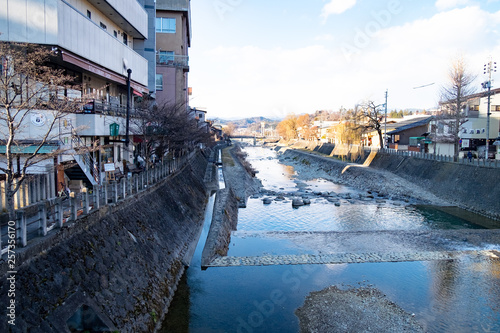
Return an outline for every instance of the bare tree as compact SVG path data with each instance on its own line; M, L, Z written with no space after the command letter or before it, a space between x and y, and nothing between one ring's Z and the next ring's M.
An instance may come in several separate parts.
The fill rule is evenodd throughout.
M465 60L461 56L452 62L449 71L449 80L448 84L442 87L441 100L440 104L443 106L444 118L450 119L447 123L454 145L454 157L455 161L458 159L460 134L463 124L467 121L465 113L465 107L468 96L472 95L476 91L472 85L476 77L468 72Z
M224 134L225 134L230 137L234 135L237 128L237 125L234 123L231 122L227 124L223 129Z
M15 218L14 196L28 176L28 168L32 168L44 160L52 159L62 153L59 143L59 136L63 134L58 127L60 121L66 114L74 112L80 109L81 103L75 102L73 94L80 91L73 81L75 79L65 74L64 70L58 69L50 65L49 61L54 55L51 49L27 44L0 42L1 73L0 78L0 135L1 144L5 146L5 152L1 153L0 171L5 174L7 206L10 220ZM52 146L51 152L47 153L43 151L48 146ZM30 124L37 129L28 133Z
M353 128L361 130L363 132L367 132L376 131L378 135L380 144L382 147L383 143L382 128L382 123L384 119L384 110L377 105L372 101L367 101L364 103L356 106L351 119L354 123Z
M184 103L180 104L151 105L142 109L136 118L132 121L135 125L131 128L135 134L144 137L141 146L140 153L144 158L147 163L147 166L151 166L155 159L161 159L166 155L173 157L178 156L196 145L200 143L208 144L211 136L205 125L199 124L197 119L193 115L186 111L186 105Z

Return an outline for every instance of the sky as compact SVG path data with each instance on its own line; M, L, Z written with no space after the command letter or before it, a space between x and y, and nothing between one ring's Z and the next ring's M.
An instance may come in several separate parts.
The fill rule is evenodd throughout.
M491 60L500 62L500 0L289 0L285 1L267 0L191 0L192 42L189 50L190 60L189 85L194 89L189 105L206 109L208 118L236 119L257 116L280 119L288 114L313 113L317 110L337 111L341 108L348 109L369 100L382 105L388 92L388 109L430 109L437 106L442 88L448 81L449 68L455 59L464 57L469 73L477 76L475 84L479 93L483 81L488 79L483 73L484 64Z

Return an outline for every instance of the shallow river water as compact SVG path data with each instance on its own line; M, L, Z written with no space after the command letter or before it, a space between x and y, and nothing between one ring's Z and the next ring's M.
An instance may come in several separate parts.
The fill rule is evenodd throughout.
M390 300L415 317L428 332L500 332L500 262L498 258L464 256L457 260L448 260L417 262L346 264L218 267L201 270L201 254L209 227L214 197L212 197L207 207L205 227L192 262L183 279L163 326L163 332L299 332L299 322L294 310L302 306L307 295L333 285L343 289L367 286L379 289ZM285 239L270 236L271 232L405 230L479 228L483 227L431 207L418 207L386 198L378 202L341 199L338 206L317 193L326 191L355 198L359 191L320 179L311 181L300 180L291 168L279 163L273 150L250 146L247 150L249 160L256 169L265 189L285 193L284 200L273 200L270 205L263 205L261 196L249 199L246 207L239 210L238 231L233 233L228 256L256 256L266 254L302 254L314 252L309 248ZM299 191L311 194L311 205L293 209L289 193Z

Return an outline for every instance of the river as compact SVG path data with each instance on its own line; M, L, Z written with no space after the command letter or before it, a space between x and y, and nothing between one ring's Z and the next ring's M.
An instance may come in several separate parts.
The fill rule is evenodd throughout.
M488 252L483 256L462 256L454 260L362 263L213 267L201 270L201 254L209 227L214 197L208 203L204 230L190 266L187 270L164 322L162 332L299 332L299 320L295 313L310 293L334 285L341 289L367 287L379 289L390 300L410 314L429 332L500 332L500 261ZM376 198L368 202L361 191L329 182L323 179L305 181L295 174L293 168L280 164L273 149L258 147L247 147L248 158L267 192L249 199L246 207L239 210L238 230L232 234L229 256L245 256L321 254L325 249L312 233L331 232L386 232L410 230L421 231L437 229L481 229L482 227L432 207L421 207L389 198ZM291 200L296 195L311 197L311 204L297 209L292 207ZM272 204L263 205L262 197L272 197ZM288 237L305 233L311 233L311 237ZM499 250L493 246L473 250Z

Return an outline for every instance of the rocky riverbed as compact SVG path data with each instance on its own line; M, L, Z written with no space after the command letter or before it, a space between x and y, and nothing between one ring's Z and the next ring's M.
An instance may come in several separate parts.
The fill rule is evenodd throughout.
M487 256L497 261L500 256L500 231L496 230L479 230L465 229L461 230L321 232L271 232L258 236L276 239L288 239L313 251L307 255L288 256L222 257L213 266L316 264L400 261L454 260L457 256ZM289 150L279 155L280 163L292 166L296 172L295 180L297 191L276 191L264 190L258 179L251 178L236 158L233 165L224 166L225 183L242 197L252 196L263 200L263 205L276 201L299 202L307 205L311 200L325 200L334 205L354 204L401 205L425 204L450 207L450 202L437 197L418 185L388 172L358 165L354 165L309 153ZM323 290L311 292L303 304L296 312L299 319L301 332L424 332L424 328L415 318L390 300L380 291L372 287L331 286ZM309 187L306 181L319 178L354 188L349 192L317 191Z
M327 157L319 156L314 153L302 152L296 152L292 150L287 150L278 156L281 163L292 166L298 174L299 179L303 181L320 178L340 184L352 187L370 194L374 193L381 196L399 199L407 202L412 201L412 203L424 203L443 206L450 205L450 203L421 188L418 184L412 183L388 171L370 168L362 165L347 163ZM313 159L307 156L315 157Z

